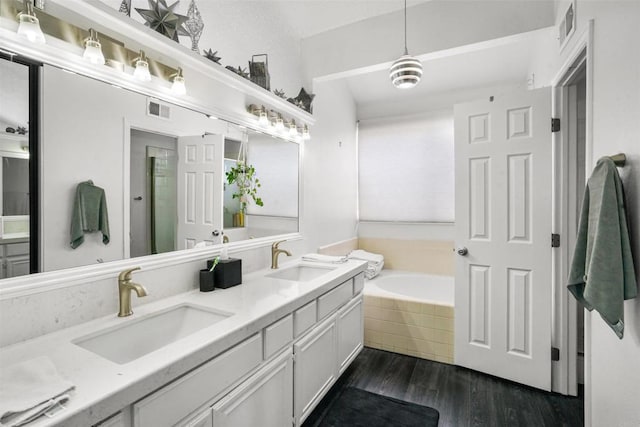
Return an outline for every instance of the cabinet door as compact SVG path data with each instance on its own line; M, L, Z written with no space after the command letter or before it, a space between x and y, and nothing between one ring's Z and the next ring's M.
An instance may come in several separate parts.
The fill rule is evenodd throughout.
M334 315L313 329L294 345L295 362L294 371L294 393L295 417L296 425L301 425L304 420L310 413L335 381L337 373L337 342L336 315Z
M275 359L249 378L228 395L213 406L213 427L222 427L255 426L268 427L279 427L291 425L293 409L293 359L290 347Z
M213 427L212 411L210 407L186 423L183 427Z
M338 345L339 374L341 374L350 364L363 348L363 303L362 296L359 296L338 312L337 319Z

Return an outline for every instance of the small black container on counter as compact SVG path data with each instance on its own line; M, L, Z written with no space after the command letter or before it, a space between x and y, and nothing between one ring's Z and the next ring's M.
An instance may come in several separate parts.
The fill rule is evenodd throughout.
M209 292L214 290L214 273L207 269L203 269L199 271L200 277L200 292Z
M220 288L225 289L242 283L242 274L241 259L230 258L225 260L220 260L213 271L213 279L215 288ZM206 267L211 268L214 260L209 260Z

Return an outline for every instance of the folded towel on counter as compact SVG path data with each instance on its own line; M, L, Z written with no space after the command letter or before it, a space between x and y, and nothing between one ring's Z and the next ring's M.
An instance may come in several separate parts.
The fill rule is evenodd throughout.
M376 254L372 253L362 250L355 250L350 253L347 258L367 261L367 267L364 272L365 278L372 279L378 275L384 266L384 256L380 254Z
M599 160L586 186L576 242L568 283L568 289L589 310L596 310L621 340L624 330L624 301L637 296L637 287L624 201L623 186L614 163L608 156Z
M380 254L376 254L372 253L362 250L354 250L349 253L348 257L350 258L363 260L375 263L384 263L384 256Z
M75 388L74 384L59 375L52 361L47 357L39 357L0 369L0 426L17 427L30 422L45 414L54 412L65 402L70 398L70 392Z
M328 263L339 264L346 262L349 259L345 256L334 256L319 254L312 253L302 256L303 261Z

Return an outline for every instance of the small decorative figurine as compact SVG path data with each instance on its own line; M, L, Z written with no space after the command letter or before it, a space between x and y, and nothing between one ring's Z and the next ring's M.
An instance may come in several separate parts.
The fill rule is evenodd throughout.
M209 50L204 52L204 56L208 59L220 65L220 63L221 57L217 56L218 51L213 52L212 49L207 49Z

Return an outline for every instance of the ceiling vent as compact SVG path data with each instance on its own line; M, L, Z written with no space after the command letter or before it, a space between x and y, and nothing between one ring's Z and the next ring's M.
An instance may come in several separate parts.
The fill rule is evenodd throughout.
M147 98L147 115L164 119L169 120L171 112L170 106L159 101L155 99Z

